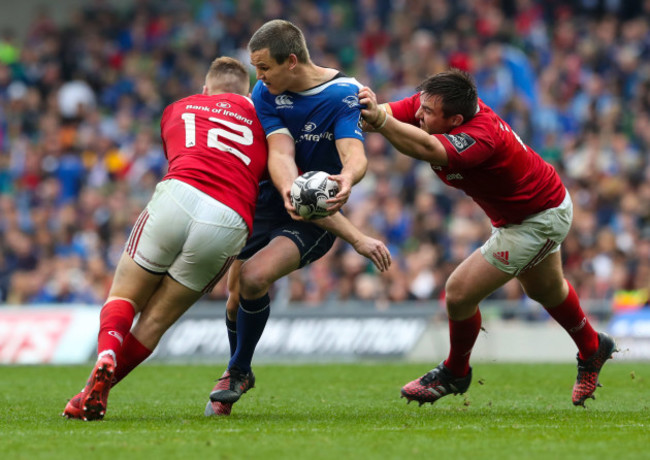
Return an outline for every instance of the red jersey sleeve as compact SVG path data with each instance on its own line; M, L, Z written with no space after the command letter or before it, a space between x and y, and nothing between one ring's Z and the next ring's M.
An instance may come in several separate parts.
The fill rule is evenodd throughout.
M474 167L483 163L495 153L495 142L490 132L482 127L478 126L461 125L447 134L437 134L433 135L444 145L448 158L448 166L451 168L465 169Z
M390 109L391 107L393 117L399 121L417 126L419 123L415 115L420 106L420 93L417 93L412 96L399 101L389 103Z

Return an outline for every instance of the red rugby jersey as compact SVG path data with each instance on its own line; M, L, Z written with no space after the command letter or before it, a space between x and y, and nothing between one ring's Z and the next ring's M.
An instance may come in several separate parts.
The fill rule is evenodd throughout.
M446 134L433 134L444 144L449 160L447 166L432 166L433 171L447 184L464 191L485 211L495 227L520 223L528 216L559 205L565 197L565 189L555 169L524 143L502 119L479 99L479 111L473 118ZM390 104L394 117L400 121L420 126L415 114L420 105L420 93Z
M216 95L194 95L170 104L164 111L161 121L161 135L166 156L169 163L168 173L163 180L173 178L191 185L236 211L245 221L251 231L260 180L266 172L268 152L265 134L250 99L239 95L227 93Z

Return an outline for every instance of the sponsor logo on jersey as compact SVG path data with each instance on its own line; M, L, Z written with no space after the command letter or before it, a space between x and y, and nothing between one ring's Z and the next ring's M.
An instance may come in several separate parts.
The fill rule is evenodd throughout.
M253 121L243 116L238 113L230 111L224 108L222 112L221 113L221 109L219 109L221 114L237 119L235 120L241 121L249 125L253 125ZM220 119L212 118L211 116L210 120L219 123L223 123L225 122L218 120Z
M360 106L358 98L356 95L349 95L342 99L342 102L346 104L351 108L355 108Z
M317 127L318 126L314 123L310 121L311 122L306 123L303 128L303 131L307 132L311 132L315 130Z
M460 153L466 150L477 142L472 137L465 133L460 133L455 135L444 134L444 135L452 145L458 153Z
M441 171L443 167L435 165L431 165L431 169L435 171Z
M303 141L314 142L319 142L322 138L333 142L334 138L333 133L327 131L322 133L315 133L313 134L309 133L301 135L296 143Z
M205 106L201 106L188 104L185 108L191 110L199 110L208 112L211 111L210 107Z
M225 109L231 108L231 104L227 103L229 102L225 102L221 101L223 102L217 102L215 105L218 107L223 108L227 108Z
M278 95L275 99L276 108L278 109L285 108L291 108L293 107L293 103L292 96L286 95Z
M506 265L509 265L509 251L497 251L492 254L494 258Z
M446 176L446 180L450 181L455 180L461 180L465 178L459 173L451 173Z

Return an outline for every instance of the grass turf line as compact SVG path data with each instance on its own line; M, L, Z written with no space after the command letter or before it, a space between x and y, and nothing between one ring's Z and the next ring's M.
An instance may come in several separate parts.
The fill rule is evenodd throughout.
M171 459L182 458L265 459L398 459L410 457L493 459L647 458L647 442L650 429L650 363L614 362L606 364L600 379L604 386L596 391L596 401L587 400L587 409L571 405L571 389L576 371L570 364L475 364L473 383L466 395L450 396L422 407L399 398L400 386L429 370L433 365L389 363L255 366L257 386L235 404L231 417L203 417L204 406L215 379L221 375L222 368L202 365L144 365L112 390L104 422L82 422L59 417L68 399L81 389L92 366L0 366L0 456L4 459Z

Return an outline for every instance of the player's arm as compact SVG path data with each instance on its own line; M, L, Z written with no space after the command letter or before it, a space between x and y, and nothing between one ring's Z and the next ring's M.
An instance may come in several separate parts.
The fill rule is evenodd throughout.
M364 132L376 132L376 131L373 126L366 121L363 117L361 119L362 125L361 125ZM378 104L378 108L384 111L389 115L393 115L392 110L392 108L389 103L381 103L383 104Z
M336 175L331 175L330 179L335 180L339 186L339 191L337 195L326 201L329 205L328 210L331 212L336 212L346 203L350 195L352 186L357 183L364 177L368 163L363 144L359 139L351 138L336 139L335 144L343 166L341 172Z
M365 234L356 227L342 214L338 212L330 216L310 221L316 224L346 241L360 254L371 260L376 267L382 272L388 270L392 261L390 253L384 243Z
M359 102L367 107L361 110L364 119L375 131L379 132L398 150L404 154L420 160L427 161L433 165L446 166L449 162L445 147L437 138L418 127L398 121L387 111L391 108L384 110L387 104L379 106L375 95L370 88L364 87L359 92Z
M285 207L291 216L296 216L295 209L290 200L290 190L294 180L299 174L295 159L295 144L293 139L289 134L281 133L274 133L267 137L268 149L268 168L269 174L274 185L282 196L284 201Z

